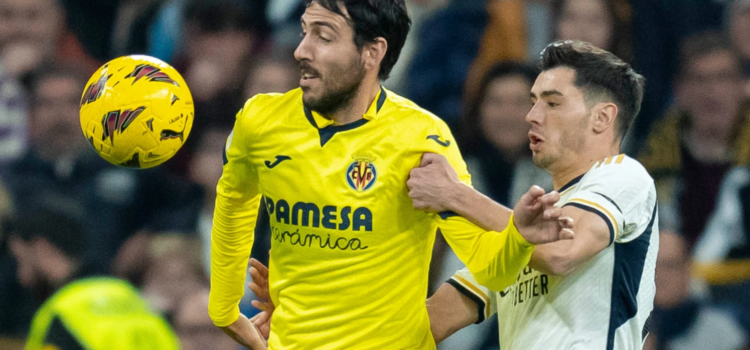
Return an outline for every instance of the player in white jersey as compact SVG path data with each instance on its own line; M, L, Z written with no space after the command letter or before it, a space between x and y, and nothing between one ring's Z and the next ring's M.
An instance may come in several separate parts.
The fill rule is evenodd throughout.
M532 108L525 119L532 125L529 134L535 164L551 172L554 185L562 195L559 204L564 215L574 218L576 237L572 240L536 246L529 265L519 273L515 284L501 291L492 291L476 282L468 270L459 271L427 301L433 334L438 342L464 326L481 321L497 311L501 349L641 349L647 333L646 322L652 310L655 291L654 273L658 247L658 229L655 186L647 171L635 160L620 153L620 143L640 108L643 92L643 78L628 65L610 53L577 40L550 44L542 54L539 75L531 91ZM460 184L444 159L435 155L425 155L421 167L413 170L409 181L410 193L416 208L439 212L452 211L489 230L506 225L509 218L505 208L467 186Z

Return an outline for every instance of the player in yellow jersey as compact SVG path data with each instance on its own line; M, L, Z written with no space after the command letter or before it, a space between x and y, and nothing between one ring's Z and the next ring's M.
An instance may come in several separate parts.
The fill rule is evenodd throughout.
M521 268L527 264L535 244L573 237L570 220L558 219L561 211L552 206L559 194L528 193L516 208L516 218L502 231L486 231L451 213L432 214L415 210L406 185L410 170L419 164L425 151L445 155L463 182L470 184L470 178L450 131L442 121L410 101L380 87L395 63L410 27L404 0L310 0L302 19L303 38L294 55L300 64L300 87L285 94L260 94L249 100L237 116L235 127L227 142L222 177L218 184L212 236L211 289L208 311L214 323L247 348L260 349L336 349L435 349L424 300L427 292L427 272L437 227L477 280L499 291L514 281ZM273 257L269 267L270 298L276 306L267 345L253 324L238 311L260 197L264 197L271 224Z

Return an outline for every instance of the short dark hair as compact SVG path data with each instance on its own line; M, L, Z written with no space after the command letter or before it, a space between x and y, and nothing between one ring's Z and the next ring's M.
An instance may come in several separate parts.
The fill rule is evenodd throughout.
M633 69L630 65L611 53L596 47L589 43L575 40L552 42L542 52L539 64L539 68L544 71L559 67L567 67L574 70L576 75L574 85L583 91L587 103L596 98L611 99L618 107L619 112L617 116L617 135L621 140L626 134L640 110L644 92L645 79Z
M680 44L679 67L676 78L679 79L685 76L690 66L694 61L717 52L726 52L733 56L736 62L738 69L742 70L743 66L740 56L735 52L730 40L723 32L713 30L700 32L683 39Z
M367 43L374 42L376 38L382 37L386 40L388 47L380 66L378 75L381 80L387 79L393 67L396 63L406 40L411 24L404 0L304 0L307 7L314 1L325 8L346 18L348 23L354 29L354 42L359 50ZM349 16L345 16L341 8L343 6Z

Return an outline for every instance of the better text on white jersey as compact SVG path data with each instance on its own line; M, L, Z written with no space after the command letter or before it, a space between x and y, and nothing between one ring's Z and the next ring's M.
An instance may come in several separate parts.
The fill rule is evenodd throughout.
M652 310L655 291L655 269L658 247L658 224L655 187L652 179L642 165L630 157L619 155L597 162L588 172L561 188L559 206L574 206L600 216L610 228L610 245L567 277L548 275L527 267L520 273L515 284L500 292L493 292L475 282L467 268L459 271L447 282L478 303L480 310L480 321L497 312L499 325L500 348L504 350L559 349L577 349L628 350L641 349L647 332L646 322Z

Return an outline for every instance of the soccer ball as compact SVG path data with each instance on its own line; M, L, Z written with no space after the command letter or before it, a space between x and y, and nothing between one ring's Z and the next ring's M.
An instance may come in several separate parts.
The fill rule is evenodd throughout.
M165 62L149 56L139 55L132 55L117 58L105 64L95 72L86 85L80 103L80 120L83 133L94 149L102 158L115 165L136 168L148 168L156 166L171 158L180 148L186 140L191 130L194 116L194 106L191 94L184 80L176 70Z

